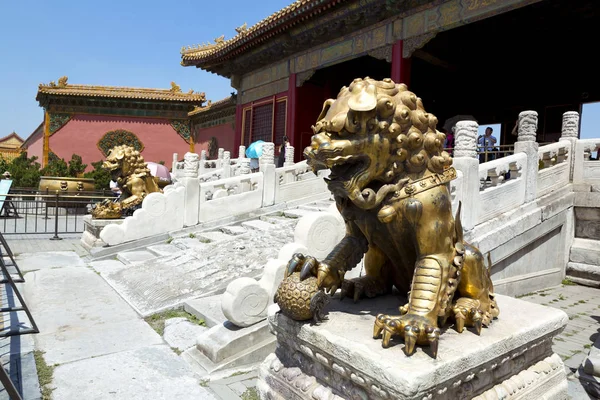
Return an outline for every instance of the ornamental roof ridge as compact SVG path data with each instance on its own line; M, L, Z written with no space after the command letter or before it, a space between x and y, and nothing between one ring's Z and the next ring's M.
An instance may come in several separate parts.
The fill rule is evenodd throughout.
M53 81L47 84L40 84L38 88L38 96L41 94L46 94L70 96L90 96L114 98L162 100L193 101L202 102L206 101L205 92L197 92L190 90L184 93L176 82L171 82L171 89L165 89L132 87L76 84L68 84L68 77L64 76L59 79L57 84Z
M226 107L230 105L236 105L236 94L232 92L232 95L220 100L212 102L208 99L207 105L200 107L196 106L193 110L188 113L188 116L192 116L195 115L212 110Z
M225 49L229 49L242 44L247 41L255 38L277 24L298 17L316 7L329 8L333 5L345 1L343 0L296 0L291 4L265 18L249 28L247 28L247 23L235 29L238 34L227 40L224 40L224 35L214 40L214 43L182 47L181 52L182 58L181 65L185 66L194 65L193 62L208 58ZM321 12L316 10L309 15L312 16Z

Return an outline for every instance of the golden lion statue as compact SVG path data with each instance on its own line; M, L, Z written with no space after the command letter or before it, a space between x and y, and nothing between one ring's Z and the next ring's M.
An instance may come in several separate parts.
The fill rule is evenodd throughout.
M92 211L92 217L99 219L113 219L120 218L124 215L129 215L140 206L143 200L149 193L160 192L155 179L151 174L143 158L137 150L130 146L126 145L122 145L112 148L102 166L102 167L110 172L112 180L116 182L121 190L121 195L118 201L114 202L107 200L95 207Z
M392 336L402 336L405 342L405 354L412 355L416 344L430 346L433 357L437 356L440 330L449 317L454 320L457 331L462 333L464 326L473 327L478 334L499 314L488 269L480 250L464 242L459 209L455 220L452 214L449 182L456 177L451 158L443 149L445 135L436 130L437 118L424 110L422 101L403 84L397 84L388 78L382 81L355 79L349 87L343 87L335 100L327 100L315 126L311 144L303 152L313 170L330 169L330 174L326 181L346 224L346 236L323 261L300 254L294 255L287 266L286 277L298 271L302 280L315 275L319 288L333 294L341 287L341 297L350 296L355 300L390 293L393 286L408 296L408 303L400 307L398 316L378 314L374 323L374 338L382 338L383 348L388 347ZM358 264L363 257L366 275L346 281L343 275ZM294 312L286 312L287 303L278 302L283 312L292 317Z

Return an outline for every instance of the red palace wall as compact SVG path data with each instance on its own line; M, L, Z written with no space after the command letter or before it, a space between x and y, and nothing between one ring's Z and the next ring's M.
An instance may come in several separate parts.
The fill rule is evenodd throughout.
M200 154L202 150L206 150L208 155L208 143L212 137L216 137L218 147L231 152L231 158L234 158L237 154L237 149L235 149L235 131L231 122L215 126L204 128L197 128L196 143L194 149L194 153Z
M118 117L91 115L74 115L67 123L49 138L49 147L52 152L68 161L74 153L81 156L84 163L88 164L87 171L92 169L91 163L104 159L105 157L96 145L107 132L120 129L134 133L144 146L142 153L144 160L156 162L163 161L169 165L174 153L178 153L181 158L190 149L189 145L171 126L168 119ZM33 155L32 147L37 148L37 143L29 147L28 154ZM43 140L40 140L40 147Z
M35 161L41 164L43 159L43 135L41 135L38 139L30 143L27 148L27 156L30 157L35 156L39 158Z

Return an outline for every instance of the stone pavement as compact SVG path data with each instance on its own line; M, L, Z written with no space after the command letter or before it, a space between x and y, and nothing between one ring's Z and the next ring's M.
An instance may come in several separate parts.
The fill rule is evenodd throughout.
M0 341L3 363L18 380L25 399L41 399L32 349L41 350L47 365L55 365L51 386L53 400L80 398L91 399L225 399L230 400L253 399L256 371L247 371L213 378L210 382L201 380L195 376L172 345L159 335L90 266L91 262L79 246L79 237L55 241L36 237L20 240L9 239L10 246L18 255L18 261L27 281L21 288L40 328L40 334L17 336ZM570 316L568 327L555 340L554 349L564 360L570 376L570 394L573 399L589 399L573 374L591 347L600 327L600 289L568 285L563 285L522 296L525 300L562 309ZM4 391L0 391L0 400L9 398ZM26 321L21 314L18 320Z

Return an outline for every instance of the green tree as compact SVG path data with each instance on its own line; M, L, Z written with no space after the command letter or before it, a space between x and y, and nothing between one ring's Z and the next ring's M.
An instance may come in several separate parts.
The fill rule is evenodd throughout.
M26 153L22 152L19 156L14 159L11 163L6 165L6 169L11 173L11 179L13 179L12 187L23 187L36 188L38 187L41 174L40 169L41 165L36 160L38 159L35 156L28 158Z
M69 177L69 169L67 164L64 159L60 158L54 153L50 152L48 158L48 164L43 168L41 172L42 176L59 177Z
M83 174L87 166L87 164L83 164L82 161L82 157L76 154L73 154L68 164L68 176L73 177L77 177L81 174Z
M97 162L92 162L93 170L84 174L84 178L90 178L94 179L95 187L97 190L110 189L109 183L110 185L111 177L110 172L102 168L103 161L99 161Z

